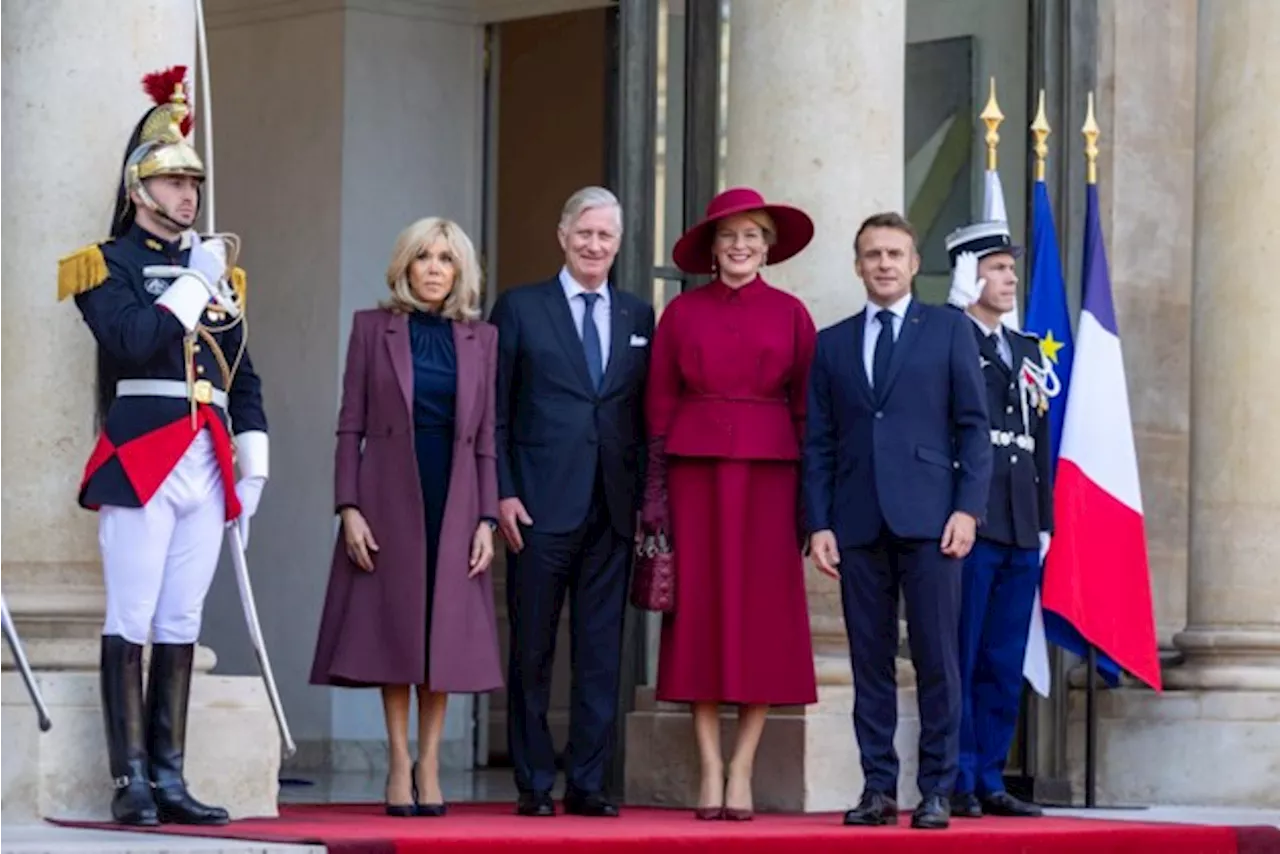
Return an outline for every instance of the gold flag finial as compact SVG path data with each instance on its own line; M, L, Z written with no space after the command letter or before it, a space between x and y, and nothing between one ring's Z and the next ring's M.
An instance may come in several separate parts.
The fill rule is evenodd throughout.
M1045 94L1042 88L1039 93L1038 111L1030 128L1035 139L1034 149L1036 161L1035 181L1045 182L1046 172L1046 161L1048 150L1047 139L1051 133L1051 129L1047 119L1045 107Z
M1100 130L1095 117L1093 91L1087 95L1087 113L1082 129L1082 133L1085 139L1085 153L1087 161L1087 184L1092 185L1097 184L1097 157L1099 152L1097 141L1100 134Z
M994 171L997 167L997 148L999 140L998 127L1005 117L998 105L996 98L996 83L993 75L990 81L990 92L988 102L979 116L986 126L985 140L987 147L987 171Z

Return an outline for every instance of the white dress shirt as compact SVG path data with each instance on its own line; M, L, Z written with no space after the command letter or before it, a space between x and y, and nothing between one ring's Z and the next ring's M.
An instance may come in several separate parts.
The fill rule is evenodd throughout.
M989 338L993 334L997 336L996 341L997 352L1007 368L1012 366L1012 355L1011 348L1002 323L993 329L985 324L975 316L966 312L967 316L976 324L985 336Z
M882 307L868 301L865 311L865 326L863 352L863 360L868 383L874 388L874 372L873 367L875 347L882 327L877 315ZM893 314L892 320L894 341L896 342L900 335L903 323L912 298L910 292L886 308Z
M600 343L603 362L602 370L608 367L611 349L611 298L610 289L607 283L595 292L601 297L594 303L593 314ZM562 267L558 277L569 305L579 339L582 340L586 302L579 295L589 292L571 276L567 268Z

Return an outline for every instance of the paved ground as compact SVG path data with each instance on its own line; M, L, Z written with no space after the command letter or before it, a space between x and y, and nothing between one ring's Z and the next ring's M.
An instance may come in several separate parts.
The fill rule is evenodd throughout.
M0 854L181 854L325 854L322 846L284 845L64 828L45 824L41 825L4 825L0 834ZM1051 810L1053 814L1112 820L1130 820L1197 824L1250 825L1269 824L1280 828L1280 810L1253 810L1187 807L1157 807L1143 810L1083 809ZM382 798L383 777L369 775L336 775L312 780L310 785L282 785L281 801L295 803L378 802ZM509 770L456 774L441 781L446 800L453 802L516 800Z

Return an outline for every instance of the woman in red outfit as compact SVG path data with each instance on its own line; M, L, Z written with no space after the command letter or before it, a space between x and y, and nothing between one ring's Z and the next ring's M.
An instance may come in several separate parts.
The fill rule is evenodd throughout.
M666 307L653 342L646 406L651 449L642 522L645 530L669 532L676 563L676 605L663 623L657 691L661 700L690 703L702 765L698 818L748 819L752 816L751 770L769 706L817 702L798 515L800 450L804 429L806 382L817 332L802 301L767 284L758 274L763 265L788 259L804 248L814 235L811 219L797 208L767 204L757 191L735 187L720 194L709 204L705 219L682 236L672 251L675 263L686 272L716 274L711 284L681 294ZM738 737L726 773L719 738L719 704L739 705Z

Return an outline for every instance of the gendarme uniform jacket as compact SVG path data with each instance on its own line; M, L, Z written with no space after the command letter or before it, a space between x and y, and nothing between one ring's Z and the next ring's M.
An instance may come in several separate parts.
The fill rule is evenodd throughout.
M240 506L236 495L232 435L268 431L259 380L244 344L244 324L229 325L230 318L210 303L193 340L189 340L181 320L156 300L174 281L144 274L147 266L186 266L189 252L181 240L168 243L135 224L121 237L86 247L59 261L59 296L72 295L99 348L99 376L111 386L100 391L110 402L98 441L87 462L79 490L80 506L95 510L103 506L143 507L177 464L201 428L209 430L222 473L228 520L239 516ZM244 272L235 267L231 277L243 305ZM226 373L234 371L229 384Z
M1026 421L1024 425L1019 374L1024 359L1037 366L1042 363L1038 339L1033 335L1013 331L1006 327L1001 330L1012 352L1011 367L1006 366L997 349L996 343L975 321L972 325L979 346L980 362L987 390L993 455L993 469L985 522L977 531L979 537L998 544L1031 549L1039 548L1039 531L1052 533L1053 515L1052 499L1053 483L1050 467L1050 427L1047 410L1029 401L1025 407Z

